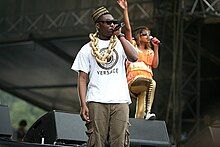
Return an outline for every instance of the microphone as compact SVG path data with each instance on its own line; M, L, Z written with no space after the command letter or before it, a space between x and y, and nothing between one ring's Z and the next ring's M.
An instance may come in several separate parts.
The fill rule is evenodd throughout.
M160 45L163 44L159 41L157 41L153 40L154 37L153 36L149 36L150 40L151 41L156 44Z
M114 31L116 31L125 26L124 22L120 23L114 28Z

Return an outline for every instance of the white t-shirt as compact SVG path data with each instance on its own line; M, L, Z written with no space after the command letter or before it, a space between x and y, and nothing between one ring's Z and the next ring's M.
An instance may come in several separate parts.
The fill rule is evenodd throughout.
M121 42L117 39L117 43L114 50L113 55L109 61L105 64L101 64L97 62L91 53L92 48L90 47L90 43L85 44L81 49L77 55L73 64L71 68L72 69L78 72L81 71L85 72L85 73L89 74L89 81L87 91L86 100L87 102L94 101L92 102L111 103L131 103L130 97L129 94L127 81L126 77L125 64L126 55L122 46ZM107 48L109 44L109 40L100 40L99 38L98 44L98 48L100 48L100 52L101 52Z

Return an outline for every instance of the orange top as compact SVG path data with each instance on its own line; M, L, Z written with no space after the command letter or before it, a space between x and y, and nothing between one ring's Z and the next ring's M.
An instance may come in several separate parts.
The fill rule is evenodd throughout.
M129 84L137 78L140 77L144 77L150 79L152 79L153 75L152 69L152 65L154 56L154 51L151 49L143 50L139 50L141 49L136 48L138 55L138 60L135 62L131 62L127 61L127 78L128 84Z

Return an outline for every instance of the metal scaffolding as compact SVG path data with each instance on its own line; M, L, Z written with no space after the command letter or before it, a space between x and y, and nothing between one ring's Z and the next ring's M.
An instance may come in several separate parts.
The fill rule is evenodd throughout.
M165 34L169 34L166 29L169 28L170 35L166 42L172 49L172 60L172 73L169 97L166 114L166 121L168 124L170 133L173 138L173 141L178 147L184 139L180 137L183 133L187 133L186 137L190 137L194 133L199 130L200 124L200 87L201 75L200 71L201 57L201 51L204 50L201 46L201 28L204 23L207 23L207 18L210 21L208 22L219 21L219 7L215 7L220 1L215 1L209 2L205 0L195 0L194 2L181 0L175 1L164 2L160 4L157 11L159 15L156 14L157 18L161 14L167 15L163 19L167 19L171 23L162 23L161 30L165 30ZM168 11L162 11L161 7L166 9ZM160 19L156 20L160 22Z
M34 36L41 39L50 38L67 37L71 37L84 36L91 32L91 28L94 28L91 19L91 14L95 8L90 6L89 8L85 8L77 10L67 10L52 12L47 12L43 13L19 15L7 16L2 16L0 19L0 43L6 43L10 42L30 40L32 38L29 36ZM131 12L132 22L141 22L148 23L148 21L152 22L153 10L152 4L153 4L151 0L144 1L134 2L130 3L129 10ZM116 4L107 6L110 12L112 12L117 19L122 19L123 15L121 10Z
M220 0L165 0L137 0L133 2L129 2L129 13L131 22L134 27L142 25L146 25L150 27L155 35L162 41L162 44L160 52L160 68L155 73L159 87L157 89L157 95L162 106L167 106L162 108L157 108L158 114L162 119L165 119L168 126L168 131L173 138L173 143L177 145L181 145L181 134L187 131L187 138L200 129L200 87L201 75L200 71L201 57L202 52L207 52L201 45L201 28L204 23L220 22ZM32 40L31 35L38 39L72 37L87 36L93 26L90 15L94 8L85 8L77 11L73 10L69 10L56 12L27 15L9 16L4 16L0 18L0 43L7 43L21 41ZM116 18L122 19L123 15L119 7L116 4L107 6ZM45 46L48 44L44 41L40 41L40 44ZM160 106L159 101L156 106Z

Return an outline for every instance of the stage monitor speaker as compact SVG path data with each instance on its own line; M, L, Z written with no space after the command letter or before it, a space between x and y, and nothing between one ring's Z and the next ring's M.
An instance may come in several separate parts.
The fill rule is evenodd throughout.
M218 126L210 126L205 128L189 139L185 145L183 146L186 147L220 147L220 124L219 122Z
M130 126L130 131L131 147L143 147L147 146L154 147L171 147L171 145L168 134L166 126L166 124L164 121L152 120L139 119L135 118L130 118L131 128Z
M82 144L86 143L87 139L87 137L85 133L86 129L84 125L84 123L81 119L79 115L75 114L68 113L64 112L52 111L47 113L36 121L30 128L24 138L24 142L38 143L51 144L55 144L59 145L66 144Z
M10 137L12 134L12 130L10 120L9 110L8 106L2 105L0 105L0 137Z

